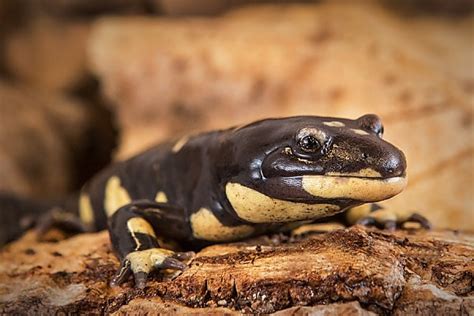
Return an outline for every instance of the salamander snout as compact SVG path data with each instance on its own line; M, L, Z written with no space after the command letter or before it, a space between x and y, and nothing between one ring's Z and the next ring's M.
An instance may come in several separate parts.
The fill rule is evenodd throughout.
M405 155L395 147L388 151L385 151L384 155L378 159L377 167L377 171L385 178L405 176L407 165Z

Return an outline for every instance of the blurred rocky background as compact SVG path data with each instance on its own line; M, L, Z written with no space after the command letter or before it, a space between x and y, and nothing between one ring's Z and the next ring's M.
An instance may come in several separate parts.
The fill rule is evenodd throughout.
M305 114L356 117L366 113L376 113L383 118L386 133L384 137L406 151L409 167L409 186L406 192L385 203L395 207L416 209L432 220L435 226L468 230L474 228L474 4L473 0L320 1L116 0L0 0L0 189L35 197L57 198L78 189L85 180L111 161L128 157L154 143L189 133L245 123L259 118Z

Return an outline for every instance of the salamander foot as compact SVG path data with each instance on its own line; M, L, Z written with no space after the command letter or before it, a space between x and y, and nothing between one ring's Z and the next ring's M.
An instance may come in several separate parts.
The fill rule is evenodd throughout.
M120 267L115 276L111 282L111 286L116 286L126 282L132 274L135 281L135 287L142 289L145 287L148 276L152 271L159 269L164 269L183 270L187 269L187 264L182 262L192 258L194 256L194 252L173 252L173 251L161 248L154 248L145 250L130 252L122 261Z

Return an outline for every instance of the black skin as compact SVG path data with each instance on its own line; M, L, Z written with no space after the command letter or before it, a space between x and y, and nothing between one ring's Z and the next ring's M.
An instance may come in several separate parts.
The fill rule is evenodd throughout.
M186 242L195 242L190 227L185 225L191 214L206 206L224 225L233 226L249 223L239 218L227 201L224 188L225 184L230 181L236 181L274 198L311 204L329 201L316 198L296 186L280 188L277 182L283 177L294 177L298 183L298 175L323 175L329 172L350 173L369 167L377 171L384 177L391 177L405 175L406 163L403 153L394 146L380 138L381 128L380 120L375 115L368 115L355 120L307 116L262 120L237 129L233 128L226 130L201 134L190 138L184 147L177 153L172 153L171 149L174 143L164 143L126 161L113 165L101 173L85 186L84 191L89 194L96 219L94 229L106 229L107 218L103 207L106 183L111 176L118 176L132 200L144 200L153 201L157 192L162 190L167 196L170 204L184 221L177 231L171 228L159 233L167 237ZM310 153L305 152L299 147L298 131L309 126L316 127L327 134L327 140L317 151ZM341 205L345 208L363 203L365 201L345 200L333 200L335 204ZM337 121L345 123L345 128L330 127L323 125L324 121ZM349 160L331 153L336 145L341 152L352 155ZM372 135L360 135L350 132L350 128L363 129ZM287 145L293 149L295 157L290 157L282 152ZM307 158L314 162L311 166L294 158Z
M225 193L225 187L228 182L238 183L270 197L281 200L309 204L324 203L337 204L342 210L368 202L354 199L328 199L315 197L301 188L301 177L307 175L325 175L329 173L348 174L369 168L379 173L381 179L404 176L406 168L405 157L399 149L382 139L383 127L378 117L374 115L365 115L356 120L309 116L262 120L242 127L206 133L191 137L179 151L173 152L176 142L160 144L126 161L113 165L93 178L82 190L90 199L94 215L94 221L91 230L109 229L112 245L122 263L113 283L120 284L132 273L127 255L133 252L160 247L159 242L153 236L134 234L140 239L139 246L131 236L127 226L128 219L135 217L143 219L150 224L157 235L177 242L184 248L197 248L214 242L195 238L190 223L190 216L203 208L209 209L223 226L232 227L245 224L255 228L255 235L275 230L280 225L273 223L252 223L240 218L232 207ZM123 206L108 219L104 207L106 185L111 177L119 177L122 186L130 196L131 202ZM186 268L178 261L189 255L177 253L155 268ZM135 271L134 276L138 286L144 286L147 275ZM153 200L159 191L166 193L168 203L158 203ZM341 122L344 126L327 126L323 122ZM367 133L354 133L354 129ZM364 224L371 224L369 220Z

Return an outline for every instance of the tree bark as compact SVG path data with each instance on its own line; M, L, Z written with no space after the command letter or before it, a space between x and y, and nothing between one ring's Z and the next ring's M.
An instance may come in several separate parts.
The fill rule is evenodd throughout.
M140 314L179 313L198 314L271 313L279 311L277 315L299 315L317 312L323 314L368 315L373 314L468 315L474 313L473 277L474 273L474 234L449 231L418 231L412 230L391 232L355 226L322 234L315 234L293 240L280 236L262 237L238 243L216 245L201 250L189 264L189 269L177 276L172 274L154 274L144 290L134 289L132 280L120 287L112 288L107 285L118 267L118 262L111 250L107 233L85 234L57 242L37 242L35 233L29 232L20 240L4 248L0 255L0 313L91 313Z

